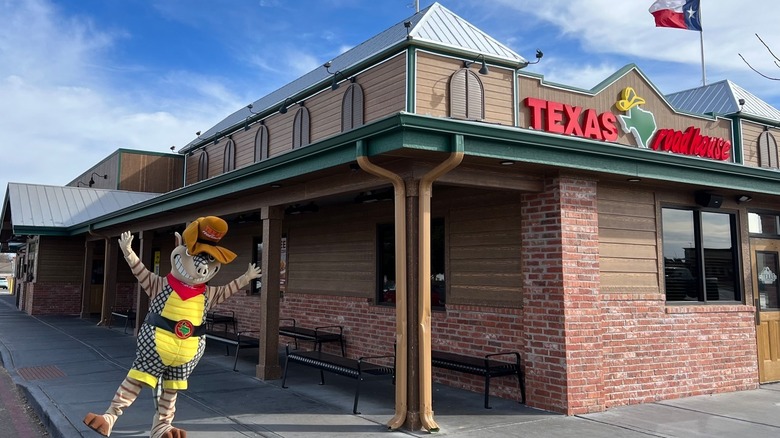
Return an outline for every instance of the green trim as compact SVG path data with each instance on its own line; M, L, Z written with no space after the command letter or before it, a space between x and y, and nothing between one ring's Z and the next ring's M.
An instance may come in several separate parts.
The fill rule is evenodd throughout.
M463 150L466 156L471 156L536 164L557 168L681 183L697 188L706 187L777 195L780 191L780 180L774 171L605 143L568 136L557 135L526 129L403 113L399 113L322 141L167 193L108 215L67 228L45 227L40 228L28 227L14 230L16 234L77 235L139 220L149 216L212 201L226 195L231 195L289 178L303 176L321 170L354 162L358 155L374 156L406 150L415 150L448 153Z
M732 130L732 150L734 154L734 162L738 164L744 164L744 146L742 142L742 130L741 121L737 119L731 118ZM740 147L735 147L738 145Z
M415 46L410 46L407 50L407 106L406 111L412 113L416 112L416 103L415 99L416 93L416 62L417 52Z

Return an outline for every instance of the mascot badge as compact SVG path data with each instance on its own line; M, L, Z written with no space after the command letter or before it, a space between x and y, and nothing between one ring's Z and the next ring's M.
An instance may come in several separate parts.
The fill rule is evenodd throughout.
M85 424L102 435L109 436L117 419L136 399L145 384L153 388L161 378L162 390L150 434L151 438L185 438L187 432L172 425L178 391L187 389L187 380L203 354L205 346L205 318L208 310L261 276L259 268L251 263L244 274L224 286L214 287L205 284L217 274L222 265L232 262L237 254L217 245L228 230L227 223L219 217L209 216L199 218L187 226L182 236L176 233L176 247L171 254L171 272L163 277L150 272L131 248L133 237L129 232L124 232L119 239L119 245L134 275L143 289L149 296L149 312L138 333L136 358L127 376L117 390L106 412L101 415L90 413L84 419Z

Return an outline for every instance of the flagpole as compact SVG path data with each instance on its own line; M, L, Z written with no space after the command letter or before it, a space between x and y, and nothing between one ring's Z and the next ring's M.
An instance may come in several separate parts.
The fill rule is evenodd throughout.
M700 32L701 59L702 75L702 85L706 87L706 80L705 57L704 47L703 34L703 28L701 10L701 2L699 2L699 8L698 12L699 16L699 23L702 29Z

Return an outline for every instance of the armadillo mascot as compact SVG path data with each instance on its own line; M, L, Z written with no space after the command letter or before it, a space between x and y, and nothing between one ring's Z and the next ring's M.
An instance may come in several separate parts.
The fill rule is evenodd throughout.
M237 254L217 245L227 231L227 223L218 217L210 216L197 219L186 228L182 236L176 233L176 247L171 254L171 271L167 276L161 277L149 271L130 247L134 237L128 232L123 233L119 240L120 247L133 273L150 299L149 312L139 331L137 339L137 356L127 376L117 390L105 414L101 415L90 413L84 419L85 424L104 436L109 436L117 419L135 400L145 384L154 388L161 377L163 388L150 434L151 438L185 438L187 432L172 425L178 391L187 389L187 380L205 350L205 319L207 311L250 283L254 279L260 277L260 269L250 263L247 272L224 286L214 287L205 285L219 271L222 264L231 263Z

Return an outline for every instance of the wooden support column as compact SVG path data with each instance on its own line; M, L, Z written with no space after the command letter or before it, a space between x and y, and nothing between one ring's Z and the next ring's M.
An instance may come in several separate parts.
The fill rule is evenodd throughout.
M118 258L117 254L119 251L117 239L113 238L105 238L105 245L104 270L103 295L100 325L107 325L109 319L111 315L111 311L116 299L116 286L117 264Z
M279 206L270 206L261 208L263 249L262 254L262 286L260 294L260 343L258 363L256 370L256 375L259 379L266 380L280 379L281 375L281 368L279 364L279 344L278 340L280 301L280 267L283 209Z
M141 261L148 269L153 270L154 268L152 257L152 249L154 233L147 230L139 233L139 250L138 254ZM147 293L141 289L140 283L136 283L136 294L135 301L136 317L134 327L134 332L137 336L138 331L146 317L149 305L149 299ZM121 257L120 263L124 264L124 257Z
M92 268L94 256L94 243L90 240L85 241L84 270L82 280L82 303L81 307L80 318L89 318L90 314L89 309L91 297L91 288Z
M419 180L406 180L406 233L407 257L406 261L407 289L407 363L398 366L406 366L408 375L407 384L407 413L404 428L410 430L418 430L422 427L420 409L419 326L419 271L418 267L419 241L418 235L419 231Z

